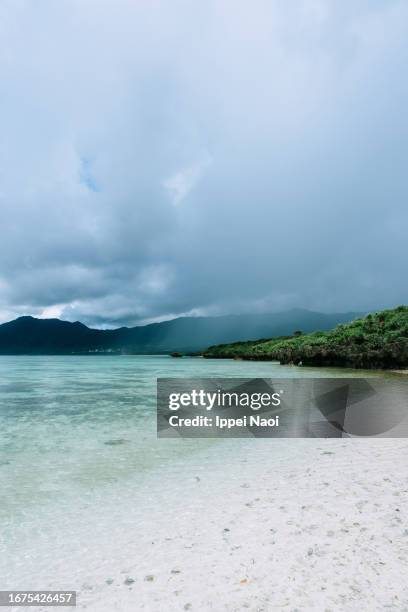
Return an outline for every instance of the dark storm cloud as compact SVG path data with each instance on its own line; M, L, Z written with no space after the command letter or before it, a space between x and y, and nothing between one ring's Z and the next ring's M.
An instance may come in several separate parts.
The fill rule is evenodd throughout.
M40 1L3 2L0 8L0 83L1 90L0 193L1 223L0 262L0 316L3 321L19 314L56 315L99 325L128 323L180 314L282 309L295 306L326 310L366 310L406 302L408 130L406 116L408 89L405 73L408 53L408 7L404 1L329 2L321 0L253 2L164 3L160 2Z

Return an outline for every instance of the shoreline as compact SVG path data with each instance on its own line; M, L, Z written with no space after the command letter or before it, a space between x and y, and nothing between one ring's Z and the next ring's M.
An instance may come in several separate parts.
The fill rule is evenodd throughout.
M274 609L354 612L358 609L382 610L386 608L400 610L408 607L408 589L405 578L408 567L406 548L407 467L395 472L395 463L403 467L408 447L407 440L341 440L326 440L268 441L218 442L196 453L190 466L180 459L135 489L130 480L122 490L118 485L99 493L100 498L90 506L80 500L77 505L58 507L46 531L23 530L21 538L31 542L30 553L3 571L5 588L24 582L25 587L78 589L78 607L91 612L141 610L150 612L196 610L267 612ZM114 495L118 502L109 515L104 508L105 497ZM51 562L46 553L50 542L58 543L58 553ZM170 482L169 477L175 471L178 477ZM222 451L222 463L217 459Z
M2 360L6 387L0 397L3 436L11 443L0 456L2 479L1 529L3 553L0 558L3 589L78 590L78 609L90 612L171 611L268 612L276 609L345 612L360 610L408 609L407 574L408 441L404 439L293 439L157 439L155 412L155 377L292 377L296 370L269 364L211 360L127 357L110 360L36 358ZM357 376L356 372L301 369L298 374L305 377ZM363 376L381 375L371 370Z

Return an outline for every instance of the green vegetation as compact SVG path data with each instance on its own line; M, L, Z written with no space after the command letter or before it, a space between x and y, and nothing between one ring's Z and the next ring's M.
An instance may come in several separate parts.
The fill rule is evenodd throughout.
M408 367L408 306L400 306L395 309L374 313L345 324L340 324L330 331L304 334L297 330L292 337L279 337L270 339L219 345L208 348L202 355L208 358L230 358L254 360L276 360L283 364L322 366L335 366L359 368L376 368L383 369Z

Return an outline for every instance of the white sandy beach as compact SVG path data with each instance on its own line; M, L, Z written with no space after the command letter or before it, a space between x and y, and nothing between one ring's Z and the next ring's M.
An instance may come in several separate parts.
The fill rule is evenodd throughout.
M257 440L224 442L222 461L217 461L217 445L198 453L191 467L173 465L168 481L147 479L138 490L119 491L111 512L107 513L103 498L96 504L83 503L56 513L44 532L26 532L28 548L16 565L8 565L7 589L24 583L26 588L78 588L78 608L97 612L149 610L153 612L179 610L253 611L284 610L353 611L408 610L408 533L407 510L408 486L408 442L404 440L361 440ZM54 561L40 551L48 551L50 541L53 545Z
M36 590L77 590L79 609L91 612L234 611L330 611L334 612L391 610L408 611L408 531L407 508L408 486L408 439L157 439L155 411L155 376L213 377L232 376L314 376L314 369L288 368L270 363L140 357L107 358L2 358L3 391L0 395L2 440L0 451L0 563L1 589ZM321 369L319 376L344 375L343 371Z

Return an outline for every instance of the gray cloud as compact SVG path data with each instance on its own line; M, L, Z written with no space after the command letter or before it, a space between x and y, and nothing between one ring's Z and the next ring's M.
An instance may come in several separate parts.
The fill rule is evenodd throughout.
M325 310L366 310L406 302L407 224L408 84L404 76L408 57L408 5L401 1L360 0L349 2L319 0L188 3L76 0L6 1L0 5L0 84L1 91L0 188L1 235L0 250L0 320L7 320L19 314L57 315L99 325L114 325L190 313L214 313L281 309L296 306Z

